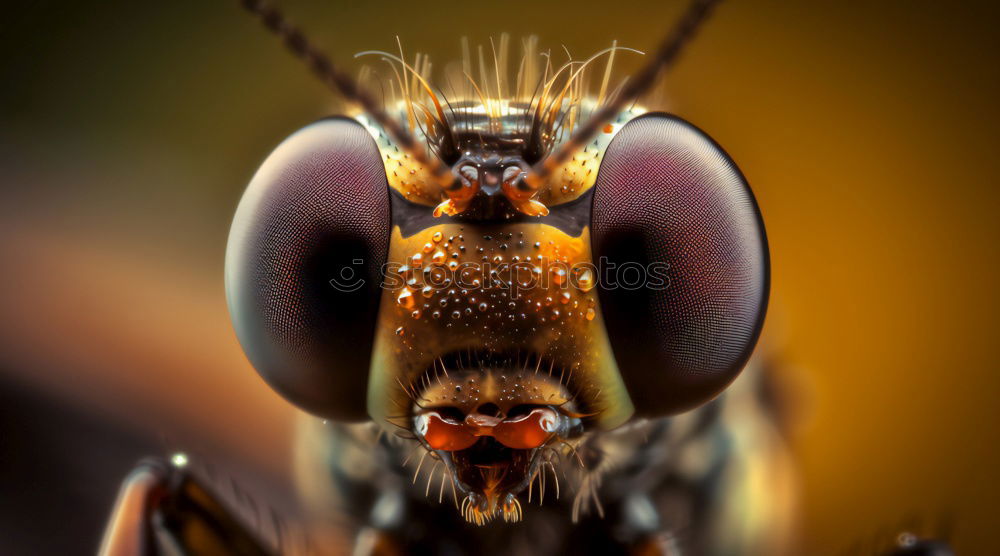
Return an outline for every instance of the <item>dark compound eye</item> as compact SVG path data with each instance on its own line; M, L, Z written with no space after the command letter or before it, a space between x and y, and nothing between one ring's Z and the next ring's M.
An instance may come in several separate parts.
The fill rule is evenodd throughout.
M765 232L754 197L740 171L722 149L701 131L680 119L661 114L649 114L627 123L608 147L595 184L592 218L592 245L595 262L621 270L617 276L629 284L602 284L598 291L615 357L639 415L664 415L695 407L721 392L740 372L757 341L765 313L769 287L769 266ZM641 271L642 280L633 284L635 271ZM627 278L625 268L634 269Z
M380 268L387 258L390 220L388 188L383 164L373 139L361 125L348 119L327 119L303 128L281 143L262 164L243 196L232 226L226 255L226 284L228 304L238 338L253 366L272 387L299 407L322 416L346 420L367 419L366 392L381 279Z

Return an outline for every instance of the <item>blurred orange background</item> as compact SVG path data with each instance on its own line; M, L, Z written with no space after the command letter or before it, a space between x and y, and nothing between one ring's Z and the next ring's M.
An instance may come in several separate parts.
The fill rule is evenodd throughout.
M906 522L944 523L961 554L994 553L1000 460L997 345L1000 142L1000 37L997 5L986 2L838 2L799 4L736 0L723 4L664 83L669 109L705 130L730 152L756 189L772 246L773 292L764 341L782 362L781 374L794 398L790 440L802 489L799 551L810 554L839 553ZM114 444L163 454L180 448L200 455L274 499L279 509L294 513L289 474L294 409L263 385L243 357L228 322L221 276L227 228L243 187L268 151L292 131L339 108L336 99L232 2L166 2L144 5L115 1L91 5L49 2L4 7L0 47L0 387L4 397L0 459L0 537L31 545L48 531L66 530L53 516L85 512L75 542L96 547L104 514L135 453L109 451ZM540 35L543 44L582 55L617 41L626 46L650 50L682 7L675 1L545 3L519 0L495 4L281 2L285 11L341 62L353 65L352 52L393 48L395 38L441 62L456 58L460 35L481 41L500 32ZM625 70L640 63L621 57Z

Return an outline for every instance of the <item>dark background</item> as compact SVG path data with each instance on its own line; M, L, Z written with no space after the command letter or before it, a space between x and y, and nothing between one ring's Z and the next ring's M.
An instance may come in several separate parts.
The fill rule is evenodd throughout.
M335 99L232 2L111 3L27 2L6 5L0 18L0 505L0 551L18 554L87 553L96 545L119 479L139 456L181 449L198 454L289 509L294 411L252 374L229 328L222 285L222 264L228 224L242 189L266 152L294 129L339 109ZM1000 68L997 7L991 2L857 2L785 3L735 0L724 4L663 84L668 108L706 130L730 152L754 186L768 227L774 267L773 298L763 341L782 361L781 376L794 396L790 444L800 470L800 552L834 554L858 541L894 531L901 522L952 523L951 537L962 554L994 553L1000 441L997 425L998 204ZM581 56L619 40L622 45L648 50L680 10L680 2L474 2L458 5L407 2L347 3L287 1L280 5L338 59L352 65L352 52L393 48L397 33L410 52L425 51L440 63L457 57L460 35L481 42L501 31L540 35L543 44ZM622 56L623 69L635 68L638 60Z

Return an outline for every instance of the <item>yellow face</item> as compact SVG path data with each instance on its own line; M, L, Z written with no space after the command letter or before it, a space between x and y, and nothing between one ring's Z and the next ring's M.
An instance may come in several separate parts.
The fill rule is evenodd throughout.
M578 406L590 413L590 422L607 429L623 423L634 411L617 369L602 320L595 284L600 280L590 250L589 222L570 232L533 218L504 222L461 221L445 217L416 232L393 226L368 391L368 411L377 423L412 414L412 388L434 372L435 364L469 364L468 356L495 367L501 358L506 366L541 365L540 371L563 377ZM550 208L576 201L593 187L605 150L622 126L645 110L634 106L606 125L599 135L555 170L534 198ZM386 132L362 113L354 117L367 128L379 147L391 192L416 211L437 206L445 197L425 168L393 143Z
M370 375L368 406L373 419L384 426L389 423L412 433L427 449L438 451L463 499L462 514L469 522L482 524L500 514L506 521L518 521L522 514L517 496L534 479L547 448L580 435L585 420L607 429L622 424L634 411L614 361L596 295L596 269L592 267L587 229L575 238L550 225L524 222L503 224L450 223L431 226L406 238L396 226L390 241L390 262L382 294Z
M546 224L530 223L478 225L450 223L430 227L405 238L396 226L390 244L390 264L382 297L369 389L369 411L376 422L411 414L412 390L421 391L424 381L441 373L453 360L470 367L480 363L560 377L574 397L577 407L602 427L616 427L628 418L633 411L610 350L594 285L599 280L591 260L589 233L585 228L577 238ZM526 390L515 393L517 403L541 405L551 403ZM457 403L466 396L457 396L444 402Z
M396 147L383 130L362 116L357 117L376 140L385 169L393 207L393 226L372 355L367 402L370 417L388 430L400 427L443 461L463 499L461 512L468 521L481 524L502 513L505 520L520 520L521 512L517 497L538 473L540 463L553 446L573 441L588 427L613 428L625 422L635 412L616 365L602 317L596 289L600 277L590 247L588 191L593 188L604 152L619 128L642 110L628 111L604 128L599 136L549 174L546 183L524 198L507 180L523 171L523 160L469 147L451 170L456 177L467 180L459 191L446 191L412 155ZM512 210L473 215L463 212L475 198L492 205L507 203Z

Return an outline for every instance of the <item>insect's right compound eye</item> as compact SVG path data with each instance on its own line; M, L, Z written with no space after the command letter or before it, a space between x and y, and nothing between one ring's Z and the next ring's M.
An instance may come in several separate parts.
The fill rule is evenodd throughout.
M263 163L243 195L232 226L226 257L227 299L234 327L243 349L258 372L276 391L303 409L325 417L343 420L361 420L367 417L365 402L381 279L381 267L386 262L390 225L388 186L377 146L365 128L352 120L336 118L319 121L300 130L281 143Z
M627 123L609 145L598 174L593 201L592 228L593 255L605 277L616 268L617 282L602 284L599 293L609 335L620 372L639 415L652 416L672 414L698 406L718 394L739 374L756 342L763 322L769 291L769 257L762 220L749 185L727 154L703 132L679 118L662 114L646 114Z

